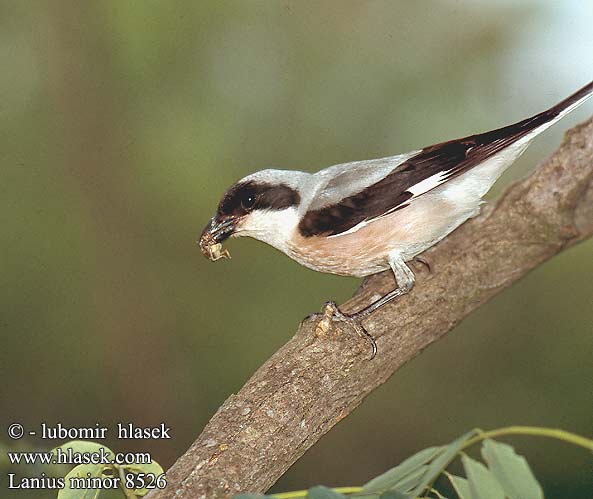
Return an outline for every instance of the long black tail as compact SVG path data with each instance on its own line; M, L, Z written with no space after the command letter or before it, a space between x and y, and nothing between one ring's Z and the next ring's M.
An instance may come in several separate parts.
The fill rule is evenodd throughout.
M415 180L420 181L440 173L445 173L447 179L461 174L478 165L499 152L523 139L529 141L559 120L584 102L593 95L593 82L590 83L551 108L536 115L513 124L497 129L433 145L425 148L419 153L397 167L395 171L400 173L413 170L423 172L414 174Z
M550 113L550 115L556 117L556 116L561 117L568 113L580 105L593 95L593 81L592 81L568 97L545 112L546 113Z

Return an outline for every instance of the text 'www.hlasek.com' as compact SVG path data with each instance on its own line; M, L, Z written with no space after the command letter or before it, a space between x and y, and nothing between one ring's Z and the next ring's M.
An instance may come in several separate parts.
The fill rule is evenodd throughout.
M165 488L167 482L165 474L159 464L155 462L149 452L115 452L100 442L108 438L115 438L119 440L154 440L171 438L171 429L163 423L156 426L146 427L138 426L132 423L118 423L112 428L97 423L90 427L68 427L60 423L53 425L42 423L36 427L26 428L21 423L15 422L6 427L7 436L13 441L13 447L6 450L5 460L9 470L1 481L7 489L86 489L93 490L122 488L146 491ZM43 441L37 449L26 442L26 437Z

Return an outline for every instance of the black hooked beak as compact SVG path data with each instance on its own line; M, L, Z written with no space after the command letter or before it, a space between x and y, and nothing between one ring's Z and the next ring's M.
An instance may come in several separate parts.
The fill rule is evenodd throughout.
M211 219L202 232L201 236L201 240L206 238L215 243L221 243L229 237L231 236L235 229L236 225L236 220L233 218L227 218L221 219L216 216Z
M220 253L213 251L213 250L217 244L220 249L220 244L234 233L236 226L236 221L234 217L225 218L221 218L214 216L203 230L200 237L199 244L202 253L209 259L214 261L222 257L220 255L228 255L227 251Z

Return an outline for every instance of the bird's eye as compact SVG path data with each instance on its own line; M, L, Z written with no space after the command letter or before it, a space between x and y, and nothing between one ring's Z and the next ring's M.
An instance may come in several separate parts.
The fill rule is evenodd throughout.
M241 206L246 210L253 208L256 199L254 195L248 195L241 199Z

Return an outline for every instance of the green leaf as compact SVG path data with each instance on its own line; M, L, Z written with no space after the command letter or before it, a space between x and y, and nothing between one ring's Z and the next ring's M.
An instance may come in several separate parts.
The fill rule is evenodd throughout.
M471 499L505 499L504 491L492 472L481 463L466 456L462 456L462 462L467 476Z
M307 496L310 499L345 499L346 496L335 491L330 488L323 486L316 486L309 489Z
M102 489L99 496L98 495L98 499L127 499L125 495L125 494L121 488L116 488L118 489Z
M380 495L380 499L412 499L412 495L405 494L399 491L393 490L389 490Z
M273 495L271 496L262 495L258 494L242 494L234 496L233 495L233 499L261 499L266 498L273 497Z
M392 490L398 491L404 493L411 493L418 485L420 481L424 476L428 469L428 465L424 465L410 473L404 477L393 486Z
M397 466L371 480L363 486L362 493L367 494L371 494L385 491L395 486L410 474L426 464L436 457L445 447L431 447L420 451L407 459Z
M527 462L524 457L516 454L512 446L488 439L483 442L481 452L491 471L495 476L509 499L543 499L543 492L541 487L535 478Z
M475 434L475 431L471 431L466 433L456 439L444 448L442 452L431 462L428 469L413 492L414 497L420 496L424 491L446 468L449 464L456 456L463 446L465 442Z
M70 479L78 477L85 478L89 477L94 478L102 476L102 473L104 468L102 465L88 464L81 464L72 469L65 477L65 487L58 492L58 499L97 499L102 490L103 489L75 489L71 488Z
M468 480L464 478L447 473L446 473L455 491L460 499L471 499L471 497Z

